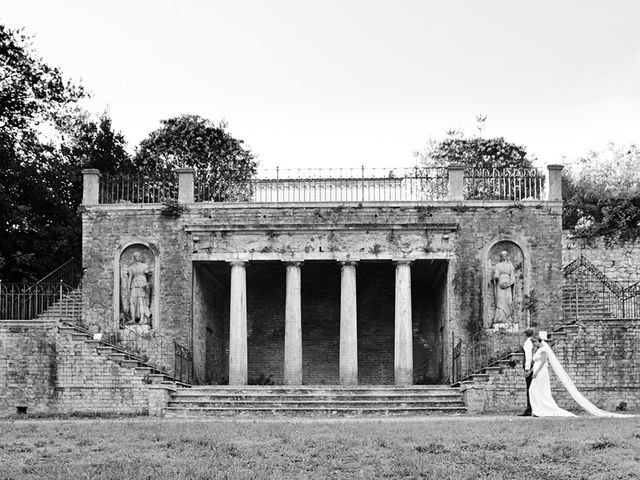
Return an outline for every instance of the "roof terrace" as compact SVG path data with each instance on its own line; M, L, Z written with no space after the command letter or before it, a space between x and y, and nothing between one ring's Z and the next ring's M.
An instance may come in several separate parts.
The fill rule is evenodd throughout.
M84 205L107 204L156 204L170 202L191 203L310 203L427 202L472 200L493 201L548 201L561 200L561 165L549 165L546 172L536 169L471 169L456 165L444 168L325 168L264 170L248 181L208 180L206 175L191 168L178 168L173 175L155 178L147 175L101 175L99 170L84 170Z

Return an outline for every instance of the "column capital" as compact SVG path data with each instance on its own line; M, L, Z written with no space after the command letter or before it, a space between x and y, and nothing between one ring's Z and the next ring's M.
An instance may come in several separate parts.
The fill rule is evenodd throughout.
M347 266L351 266L355 267L358 263L358 261L354 260L339 260L340 265L343 267Z
M245 266L249 263L248 260L229 260L228 262L232 267L236 266L240 266L247 267Z
M396 266L401 265L410 265L416 260L410 259L394 259L393 262Z
M304 264L304 260L298 259L284 259L280 261L286 265L284 266L295 266L300 267Z
M548 170L562 170L564 169L564 165L560 164L551 164L547 165L547 167Z

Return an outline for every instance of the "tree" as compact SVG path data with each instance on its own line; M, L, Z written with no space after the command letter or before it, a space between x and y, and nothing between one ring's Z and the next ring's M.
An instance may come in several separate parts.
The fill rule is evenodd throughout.
M515 200L519 200L525 196L535 196L536 192L532 191L530 183L517 172L513 171L508 182L508 189L503 188L502 184L486 181L492 177L481 170L487 170L513 168L519 169L532 167L532 161L527 155L526 148L506 141L503 137L491 138L484 138L480 136L465 136L460 130L450 130L443 140L430 140L422 151L415 153L420 168L446 167L455 163L466 167L465 192L465 199L501 199L506 197ZM486 116L476 116L478 134L482 134L486 120ZM535 183L534 188L541 189L541 183Z
M566 167L563 176L563 197L564 201L563 220L563 227L574 229L574 233L581 236L595 236L600 235L628 239L640 236L640 158L640 150L636 145L618 146L612 143L600 151L591 151Z
M126 144L122 135L113 131L111 121L107 112L96 118L78 108L76 103L86 95L82 87L65 80L58 69L50 66L36 56L28 37L19 31L0 25L0 175L0 279L6 282L17 281L31 281L40 278L73 256L80 259L81 225L77 210L82 194L81 169L94 167L107 172L133 169L133 165L125 149Z
M131 173L137 169L126 149L127 143L123 134L113 130L112 121L107 110L97 117L78 107L74 107L63 119L61 129L64 139L61 145L61 151L77 169L94 168L103 173Z
M53 142L44 135L47 130L56 130L64 111L84 95L82 88L64 80L59 70L48 65L35 55L28 37L21 32L0 25L0 144L0 156L2 163L0 175L0 277L5 281L33 280L70 257L78 232L68 228L75 217L74 196L72 192L73 176L69 163L63 158Z
M471 137L465 136L460 130L450 130L444 140L430 140L425 148L415 154L420 165L426 167L438 167L459 164L472 168L480 169L505 168L532 168L532 160L528 157L525 147L508 142L502 137L493 138Z
M236 198L247 194L247 183L256 172L257 163L252 152L243 147L243 141L235 139L226 131L227 125L222 122L218 125L197 115L184 115L161 121L162 126L141 142L133 161L139 170L152 175L164 177L171 176L177 167L195 167L202 182L208 186L212 198L221 201Z

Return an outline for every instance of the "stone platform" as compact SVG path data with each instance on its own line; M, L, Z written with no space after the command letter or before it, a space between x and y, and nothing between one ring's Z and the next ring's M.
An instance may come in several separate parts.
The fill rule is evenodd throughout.
M240 416L389 416L463 414L466 410L460 389L442 385L399 387L391 386L366 386L352 387L330 386L301 386L297 387L275 386L201 386L177 390L172 396L163 414L168 417Z

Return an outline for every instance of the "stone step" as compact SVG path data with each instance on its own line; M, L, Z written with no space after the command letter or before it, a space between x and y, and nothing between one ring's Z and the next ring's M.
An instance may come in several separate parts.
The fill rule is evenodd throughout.
M168 407L163 410L165 417L192 417L215 416L326 416L370 416L415 415L462 414L466 413L466 408L458 407L398 407L394 406L381 409L377 408L339 407L334 408L316 407L293 407L271 408L250 407L240 408L214 407L188 408Z
M236 398L240 399L251 398L256 398L303 397L336 398L360 398L376 397L395 398L399 399L404 398L453 398L460 394L458 390L445 391L441 392L424 393L408 391L400 392L368 391L353 392L343 391L286 391L281 392L273 391L252 392L234 391L203 391L193 387L187 392L177 392L176 395L187 397L228 398Z
M499 374L502 372L502 367L498 366L492 366L484 368L484 372L489 376L491 376Z
M430 385L413 385L407 386L385 385L361 385L351 386L329 385L305 384L303 385L290 386L282 385L194 385L189 391L202 391L249 392L255 391L260 392L294 392L298 391L321 392L337 391L350 392L356 392L360 391L365 392L375 391L390 392L394 391L401 392L405 392L409 391L416 392L443 391L458 391L446 384Z
M188 402L215 402L222 401L226 402L237 401L241 402L246 401L259 402L288 401L303 401L314 400L327 402L348 400L351 401L376 401L395 402L418 401L454 401L460 398L461 393L457 392L452 394L432 395L407 394L403 395L350 394L336 395L310 395L290 394L240 395L228 394L206 395L195 393L191 394L188 392L176 392L173 397L173 401Z
M465 408L464 402L461 397L458 401L398 401L392 402L381 400L363 400L359 401L337 400L330 401L314 400L295 401L289 400L262 402L248 401L250 400L240 401L192 402L182 402L170 401L167 407L178 408L232 408L236 409L253 408L269 409L288 408L324 408L328 409L343 408L376 408L385 410L390 408L411 407L423 407L427 408L436 407L450 407Z

